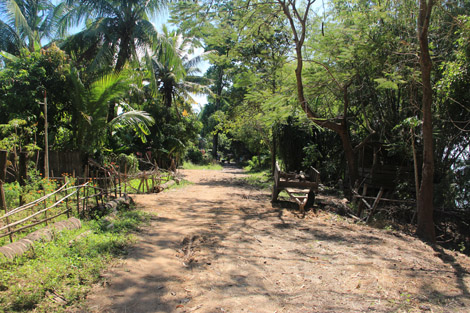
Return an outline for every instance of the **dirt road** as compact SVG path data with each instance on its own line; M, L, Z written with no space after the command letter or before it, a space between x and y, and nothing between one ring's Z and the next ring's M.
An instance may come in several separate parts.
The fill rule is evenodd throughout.
M316 216L312 213L301 219L294 210L272 205L269 201L269 192L257 190L241 182L242 170L227 167L222 171L185 170L182 175L194 184L158 194L135 196L137 208L157 215L139 235L139 240L122 263L103 275L107 278L88 297L87 312L328 312L470 312L470 261L467 257L455 252L433 249L412 237L390 231L380 230L358 225L338 216L320 211Z

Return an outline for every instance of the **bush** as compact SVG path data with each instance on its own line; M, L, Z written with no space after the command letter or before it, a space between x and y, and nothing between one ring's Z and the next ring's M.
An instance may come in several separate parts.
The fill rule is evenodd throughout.
M263 169L268 169L270 166L270 160L271 160L270 156L266 155L263 155L259 157L257 156L253 156L251 160L248 161L248 164L246 169L249 171L259 171Z
M202 153L198 148L193 146L188 149L186 156L187 160L188 160L194 164L202 164L204 159L204 155Z
M122 173L126 169L128 173L132 174L138 172L139 168L139 161L137 157L133 154L125 155L127 154L121 153L118 157L118 161L119 167Z

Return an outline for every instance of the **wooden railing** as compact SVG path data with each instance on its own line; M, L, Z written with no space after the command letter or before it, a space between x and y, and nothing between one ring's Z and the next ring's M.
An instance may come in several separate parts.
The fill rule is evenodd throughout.
M21 191L18 201L19 206L13 209L7 207L3 185L5 181L7 161L7 152L0 150L0 214L5 213L0 218L0 238L8 236L13 242L13 235L41 224L47 225L49 221L66 214L68 218L72 214L78 216L82 215L93 206L102 205L112 197L116 198L122 196L122 193L146 193L159 192L169 179L174 179L174 173L159 169L155 166L153 170L140 172L135 174L128 174L126 170L122 173L112 166L103 167L94 162L91 167L86 166L83 177L77 177L73 174L60 177L50 177L49 180L44 179L44 184L38 192L46 192L46 185L52 182L56 182L61 185L54 191L26 204L21 203L23 199Z
M97 197L97 194L87 195L87 189L93 189L88 182L81 185L68 187L68 182L53 192L43 196L29 203L8 211L2 216L0 216L0 239L8 235L13 242L13 234L23 231L41 224L47 225L49 221L57 218L65 214L69 217L73 211L71 210L75 207L79 216L81 211L86 209L86 206L80 207L81 202L93 197Z

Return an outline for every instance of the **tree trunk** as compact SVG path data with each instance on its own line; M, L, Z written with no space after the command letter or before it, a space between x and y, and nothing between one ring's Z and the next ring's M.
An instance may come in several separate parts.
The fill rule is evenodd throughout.
M213 141L212 156L214 160L217 160L218 144L218 132L216 132L213 136Z
M342 122L342 129L338 133L340 136L345 156L348 169L349 181L349 186L351 190L354 186L359 177L359 173L356 160L356 155L353 148L349 134L345 119Z
M108 105L107 123L109 123L116 117L115 114L115 105L114 101L110 101Z
M428 38L428 30L432 9L434 4L433 0L420 0L418 23L418 36L420 47L420 64L423 89L422 101L423 121L423 158L421 184L419 191L417 207L417 214L418 220L417 235L423 239L431 242L435 242L435 231L433 219L433 186L434 170L433 147L432 122L432 94L431 77L432 63L429 51Z

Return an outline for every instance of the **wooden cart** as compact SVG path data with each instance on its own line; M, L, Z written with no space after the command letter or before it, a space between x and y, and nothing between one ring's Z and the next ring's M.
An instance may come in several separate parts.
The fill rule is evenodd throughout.
M313 206L315 195L318 190L320 176L319 171L312 167L309 169L308 173L286 173L281 171L277 162L276 162L274 174L274 183L272 197L272 202L277 201L278 195L284 189L289 195L299 206L300 211L304 214L306 208Z

